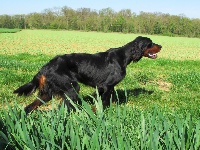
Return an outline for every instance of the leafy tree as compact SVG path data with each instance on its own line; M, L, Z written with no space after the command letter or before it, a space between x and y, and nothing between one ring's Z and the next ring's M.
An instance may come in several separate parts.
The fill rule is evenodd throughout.
M171 36L175 36L200 37L200 19L191 19L182 14L177 16L158 12L155 13L141 12L137 15L129 9L123 9L117 12L116 12L111 8L106 8L99 11L93 10L89 8L80 8L76 10L66 6L60 8L56 7L52 9L46 9L40 13L32 13L25 15L16 15L12 16L8 15L0 15L0 28L17 28L24 29L28 28L35 29L58 29L75 30L94 31L113 32L134 33L153 34L157 34Z

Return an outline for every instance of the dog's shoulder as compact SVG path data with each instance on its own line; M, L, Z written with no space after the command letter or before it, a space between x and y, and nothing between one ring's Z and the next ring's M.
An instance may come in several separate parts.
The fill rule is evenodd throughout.
M119 56L120 58L122 54L123 56L124 51L121 47L119 48L110 48L110 49L106 51L109 58L112 59L118 59Z
M108 50L104 52L100 52L95 54L97 57L104 58L106 60L110 60L114 58L115 56L116 58L115 54L116 56L116 52L117 48L112 48L108 49Z
M111 48L106 51L108 53L112 53L117 51L119 49L117 48Z

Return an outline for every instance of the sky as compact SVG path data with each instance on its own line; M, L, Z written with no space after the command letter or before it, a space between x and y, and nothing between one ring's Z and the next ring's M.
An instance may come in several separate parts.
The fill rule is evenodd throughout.
M183 15L189 18L199 18L200 20L200 0L0 0L0 15L6 14L10 15L21 14L27 14L31 13L36 12L40 13L46 9L58 7L68 6L75 10L79 8L89 8L97 10L97 11L106 8L111 7L114 11L118 11L124 9L130 9L138 15L141 11L146 12L157 12L166 13L172 15Z

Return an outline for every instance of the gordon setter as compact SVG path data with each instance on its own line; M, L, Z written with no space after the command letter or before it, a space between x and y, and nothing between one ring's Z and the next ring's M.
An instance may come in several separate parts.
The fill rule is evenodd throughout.
M152 41L150 38L144 37L139 36L134 40L121 47L117 48L111 48L104 52L100 52L95 54L77 53L68 54L56 56L40 69L30 82L20 87L13 92L16 93L20 96L23 95L29 95L33 93L37 89L39 89L38 96L34 102L25 107L26 115L44 103L41 101L47 102L51 100L53 95L58 95L62 97L64 102L68 108L71 108L72 106L69 101L66 97L66 95L72 100L76 103L78 102L78 95L80 88L78 82L97 88L102 100L103 106L109 106L111 96L113 96L114 90L114 86L120 82L124 78L126 74L126 66L132 62L138 62L143 56L154 59L157 58L157 53L161 50L162 46L154 43Z

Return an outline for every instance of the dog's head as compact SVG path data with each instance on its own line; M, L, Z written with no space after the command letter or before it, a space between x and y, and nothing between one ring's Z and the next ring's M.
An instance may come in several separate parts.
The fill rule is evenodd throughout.
M150 38L144 37L139 36L139 38L138 36L135 40L138 44L138 46L140 50L141 53L142 51L142 56L154 59L158 58L157 57L157 53L161 50L162 46L154 43L152 41Z

